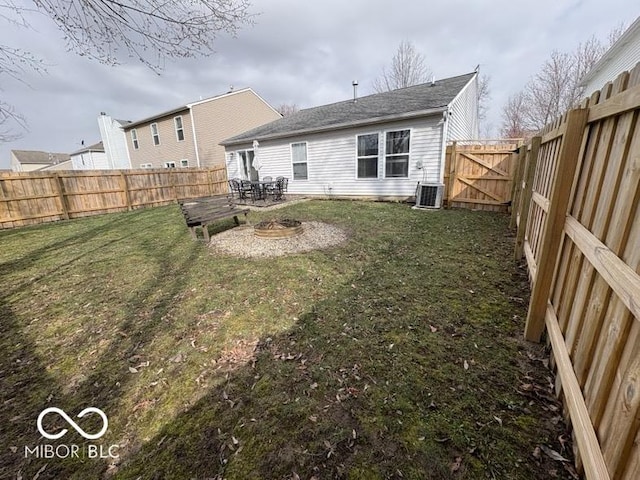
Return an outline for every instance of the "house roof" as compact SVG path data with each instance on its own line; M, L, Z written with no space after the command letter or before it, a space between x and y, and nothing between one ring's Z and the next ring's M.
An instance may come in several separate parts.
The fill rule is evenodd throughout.
M610 62L615 58L618 53L626 44L630 42L637 33L640 32L640 17L638 17L631 25L603 55L594 65L591 69L580 81L580 86L585 86L604 69L605 69Z
M349 100L302 110L223 141L220 145L232 145L245 143L255 140L262 140L286 137L304 133L311 133L415 117L435 114L443 111L477 73L473 72L467 74L390 91L361 97L356 100Z
M121 126L126 130L147 123L151 122L155 120L189 110L192 106L220 99L232 95L249 91L253 92L255 94L251 88L247 87L239 90L234 90L221 94L186 104L150 117L124 124Z
M51 165L70 160L70 155L65 153L58 153L39 151L10 150L21 164L46 164Z
M83 148L70 154L72 156L73 156L92 151L99 152L103 152L105 151L102 140L101 141L97 143Z

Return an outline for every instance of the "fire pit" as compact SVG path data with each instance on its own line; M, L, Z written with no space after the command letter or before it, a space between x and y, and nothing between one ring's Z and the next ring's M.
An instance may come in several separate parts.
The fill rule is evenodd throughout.
M300 221L289 219L282 219L276 220L263 221L254 226L254 235L257 237L273 239L286 238L292 237L301 234L303 231L303 227Z

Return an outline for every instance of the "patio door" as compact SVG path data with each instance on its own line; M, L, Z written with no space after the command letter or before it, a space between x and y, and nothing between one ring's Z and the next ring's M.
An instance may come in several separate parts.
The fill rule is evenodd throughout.
M238 153L241 165L241 171L243 174L244 178L253 181L258 181L258 171L254 168L253 163L255 154L253 150L245 150L243 151L239 151Z

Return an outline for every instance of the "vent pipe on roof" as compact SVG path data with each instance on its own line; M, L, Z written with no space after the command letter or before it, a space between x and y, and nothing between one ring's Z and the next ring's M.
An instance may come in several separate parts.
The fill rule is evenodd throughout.
M435 86L436 83L435 76L434 74L431 79L431 86Z
M358 82L357 80L353 80L352 84L354 93L353 94L353 99L354 103L357 102L357 92Z

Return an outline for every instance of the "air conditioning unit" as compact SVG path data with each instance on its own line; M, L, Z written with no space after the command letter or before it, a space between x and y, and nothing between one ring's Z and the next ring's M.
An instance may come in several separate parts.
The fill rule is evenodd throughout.
M416 201L415 208L441 208L444 184L428 184L418 184L416 192Z

